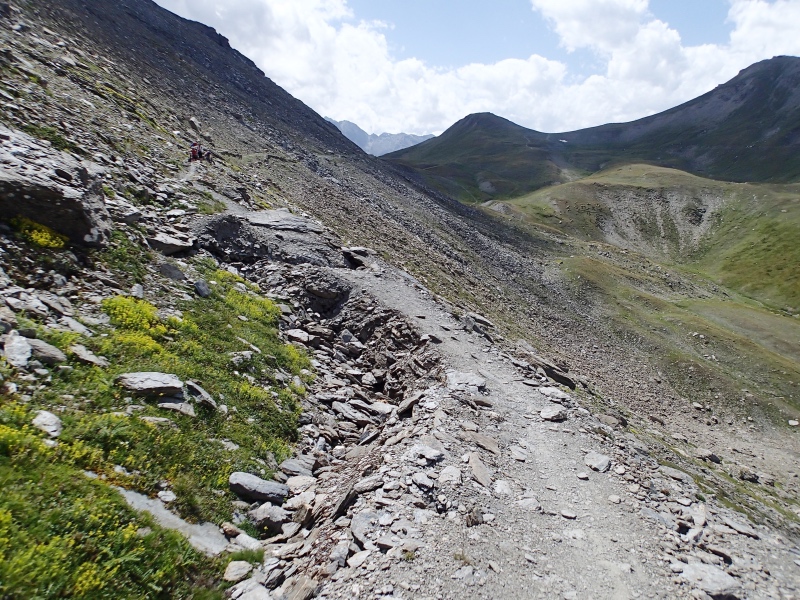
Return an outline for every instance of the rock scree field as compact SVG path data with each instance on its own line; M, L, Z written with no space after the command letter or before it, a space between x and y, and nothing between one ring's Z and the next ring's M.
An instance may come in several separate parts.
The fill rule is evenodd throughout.
M800 304L797 285L798 192L795 172L766 173L762 183L727 183L721 167L707 180L673 158L660 165L630 154L601 170L584 156L576 168L556 159L520 182L510 164L503 182L481 187L467 149L433 179L402 163L369 157L328 122L277 86L211 28L177 17L147 0L0 1L0 595L9 600L37 598L181 598L234 600L528 598L798 598L800 594L800 509L798 471ZM746 69L747 103L764 77L789 77L795 58ZM188 162L190 142L198 140L213 152L213 161ZM674 116L636 126L646 136L677 120ZM481 197L463 196L465 177L477 182ZM519 133L503 123L489 137ZM588 144L605 137L576 132Z

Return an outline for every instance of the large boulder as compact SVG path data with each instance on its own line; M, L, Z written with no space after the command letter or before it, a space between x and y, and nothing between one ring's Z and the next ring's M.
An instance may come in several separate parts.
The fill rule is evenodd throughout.
M262 501L270 502L277 505L282 505L289 493L289 488L285 485L272 481L268 481L254 475L243 472L233 472L229 478L229 486L231 490L240 497L247 500Z
M46 226L68 237L71 242L94 246L103 245L108 239L111 229L110 217L106 209L100 177L102 170L98 165L77 159L73 155L54 149L50 144L19 131L0 126L0 219L9 220L19 216L25 217Z
M273 210L248 213L244 215L223 214L199 221L196 231L199 246L231 261L252 262L265 258L291 264L310 264L335 267L346 267L346 262L340 248L332 238L326 237L322 228L312 221L296 216L285 210Z

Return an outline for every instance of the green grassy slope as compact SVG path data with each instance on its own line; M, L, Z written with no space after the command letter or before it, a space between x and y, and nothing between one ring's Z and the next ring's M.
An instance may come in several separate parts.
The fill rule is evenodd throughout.
M514 214L528 222L567 234L582 240L602 241L633 249L656 259L683 265L757 300L784 310L800 311L800 192L799 184L741 184L713 181L675 170L643 165L629 165L608 170L578 181L543 189L505 202Z
M551 160L544 134L520 127L502 118L487 113L468 116L457 123L440 136L418 145L385 156L396 163L416 169L428 183L463 202L473 203L499 197L511 197L560 181L560 170Z

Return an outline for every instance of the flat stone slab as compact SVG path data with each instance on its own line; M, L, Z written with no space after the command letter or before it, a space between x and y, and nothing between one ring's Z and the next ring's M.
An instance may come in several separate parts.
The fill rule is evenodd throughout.
M323 233L324 229L319 225L308 219L294 215L288 211L279 209L277 210L266 210L257 212L247 213L246 218L251 224L272 229L288 231L293 231L301 233Z
M261 501L267 501L278 505L282 505L289 493L288 486L272 481L264 480L257 476L242 472L233 472L229 478L229 486L232 491L243 499Z
M176 395L181 393L183 389L183 383L176 375L157 372L136 372L122 374L117 377L116 383L131 392L138 395Z
M97 356L87 348L80 344L73 344L69 349L80 362L102 368L108 367L110 365L109 361L105 357Z
M560 422L566 420L568 417L568 413L563 408L556 406L550 406L540 411L540 415L543 420L547 421L556 422Z
M720 569L712 565L698 563L685 565L680 577L687 580L693 585L698 588L716 600L736 600L743 597L737 580Z
M8 363L15 367L21 368L26 366L32 354L32 349L27 339L19 335L16 331L12 331L6 339L4 346L4 356Z
M605 455L592 451L587 454L584 460L585 464L593 470L600 472L604 472L608 470L611 462L611 458Z
M32 357L38 360L45 365L52 366L61 363L66 362L67 358L65 354L58 348L42 340L36 339L29 339L28 342L32 351Z
M491 474L476 452L470 453L468 464L469 464L473 477L478 483L487 488L491 486L492 479Z
M116 488L133 509L150 513L159 525L165 528L177 531L185 536L191 545L196 549L208 555L216 556L227 548L228 541L216 525L211 523L195 524L188 523L165 508L161 501L149 498L141 494L121 488Z
M501 452L497 442L489 436L478 433L466 431L461 434L461 436L464 440L471 441L478 445L480 447L490 452L495 455L499 456Z

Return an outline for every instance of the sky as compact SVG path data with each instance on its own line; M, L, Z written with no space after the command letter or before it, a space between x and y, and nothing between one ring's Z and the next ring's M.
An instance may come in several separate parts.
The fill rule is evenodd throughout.
M755 62L779 55L800 55L800 0L215 0L155 0L158 4L184 17L212 26L262 69L268 77L323 116L354 122L369 133L439 133L470 113L490 112L532 129L548 132L563 132L611 122L629 121L671 108L713 89Z

